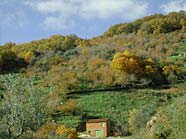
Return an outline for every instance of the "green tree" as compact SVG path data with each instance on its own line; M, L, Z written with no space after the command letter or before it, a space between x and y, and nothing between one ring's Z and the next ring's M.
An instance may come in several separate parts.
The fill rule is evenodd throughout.
M28 135L32 136L34 132L38 129L43 122L45 122L45 114L44 99L40 94L40 92L36 89L35 88L32 83L31 80L26 79L23 77L18 77L16 80L8 77L7 80L8 80L9 84L4 84L5 88L5 92L3 94L3 98L0 104L0 127L1 125L0 136L3 138L11 139L22 138L28 138Z

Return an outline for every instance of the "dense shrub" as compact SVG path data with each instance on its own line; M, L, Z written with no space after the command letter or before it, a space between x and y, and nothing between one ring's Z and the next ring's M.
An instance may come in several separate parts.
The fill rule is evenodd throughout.
M76 130L68 128L63 125L59 125L53 122L48 122L43 125L42 126L38 131L37 133L38 139L51 139L55 138L60 139L78 139Z
M186 121L184 117L186 116L186 106L185 97L186 97L185 95L177 99L170 105L166 107L161 109L156 115L157 119L155 123L151 124L153 125L149 127L148 126L144 133L142 137L145 139L181 139L185 138L186 134L185 131L186 125Z

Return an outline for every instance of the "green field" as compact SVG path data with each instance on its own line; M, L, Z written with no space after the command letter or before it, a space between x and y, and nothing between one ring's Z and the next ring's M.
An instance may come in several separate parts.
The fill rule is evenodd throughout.
M134 89L130 90L114 91L102 92L98 92L83 94L75 95L71 98L77 100L79 106L82 112L81 111L80 115L72 116L67 116L59 118L57 118L58 123L61 123L66 125L70 127L77 127L78 123L83 122L90 118L108 118L112 121L113 130L116 130L121 127L125 135L129 127L128 120L130 111L134 110L138 110L142 113L139 117L139 122L141 122L145 125L146 123L153 114L157 111L158 107L164 106L170 102L172 97L177 97L174 95L169 94L171 93L164 93L168 91L163 90L147 89L141 89L137 90ZM86 115L82 118L82 113Z
M77 98L79 102L79 104L88 115L103 118L105 117L112 118L113 113L114 114L123 114L127 116L129 111L133 109L140 109L143 107L150 107L156 105L158 100L157 96L154 94L157 93L153 90L132 90L134 91L130 91L110 92L98 92L90 94L81 95L77 96Z

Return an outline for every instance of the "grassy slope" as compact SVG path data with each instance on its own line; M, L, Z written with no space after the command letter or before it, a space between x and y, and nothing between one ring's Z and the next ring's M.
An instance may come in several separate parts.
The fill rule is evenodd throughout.
M150 113L152 113L156 112L158 108L167 104L169 104L172 99L173 98L177 96L177 94L172 94L172 89L164 89L160 90L148 89L141 89L139 90L132 90L128 91L126 90L120 91L102 92L98 92L73 96L73 98L77 100L79 104L80 109L81 107L84 113L85 111L87 119L88 118L110 118L113 123L117 123L117 125L125 123L127 128L128 124L129 112L134 109L140 109L138 110L144 109ZM57 119L58 123L62 123L68 125L66 126L75 127L78 125L78 122L82 122L81 116L79 115L75 115L77 116L68 116L62 117Z
M153 90L137 91L133 90L135 91L128 92L130 91L112 92L98 92L96 93L79 96L79 100L80 104L79 105L84 108L84 111L89 112L87 113L91 116L100 117L107 117L112 118L110 114L117 113L122 113L125 115L127 115L127 111L136 108L138 109L146 105L153 105L156 103L157 99L157 97L156 96L152 96L151 91Z

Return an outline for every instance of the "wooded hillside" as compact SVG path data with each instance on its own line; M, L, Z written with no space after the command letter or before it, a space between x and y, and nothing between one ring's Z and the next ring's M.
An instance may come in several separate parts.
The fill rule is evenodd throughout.
M111 130L127 136L131 135L135 138L140 137L146 139L168 139L172 138L183 139L185 126L179 121L175 121L177 117L185 123L183 116L185 115L184 99L186 75L186 11L173 12L166 15L158 14L142 18L129 23L123 23L111 26L103 35L88 39L83 39L73 34L65 36L59 35L54 35L48 38L21 44L17 44L9 42L0 47L0 93L1 97L0 102L0 128L0 138L31 138L38 135L40 139L45 135L50 137L54 135L60 138L65 132L70 139L76 138L76 132L70 128L75 128L79 130L79 123L83 122L92 117L99 118L106 118L103 112L94 107L89 110L86 106L91 104L91 99L85 96L96 92L94 97L98 98L95 103L103 103L102 109L105 109L107 105L114 110L105 112L112 121L113 125ZM150 120L152 116L156 116L158 121L149 127L145 124ZM108 91L112 91L111 95L118 93L112 102L109 96L103 96ZM112 106L104 103L98 97L105 97L111 102ZM174 111L172 116L171 107L178 107L181 105L184 107ZM132 102L128 107L123 101L127 101ZM181 128L180 133L176 135L177 128ZM170 122L176 122L177 127ZM138 95L140 100L135 100ZM152 89L150 94L148 89ZM130 92L134 93L130 96ZM118 99L121 103L117 102ZM90 101L85 100L90 99Z

